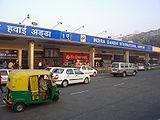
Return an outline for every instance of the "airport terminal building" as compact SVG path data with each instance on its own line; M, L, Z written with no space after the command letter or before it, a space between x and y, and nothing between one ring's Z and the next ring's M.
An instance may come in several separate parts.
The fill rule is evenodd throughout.
M146 63L150 62L152 64L160 64L160 48L148 45L133 43L116 40L94 36L87 35L68 32L36 27L9 23L4 22L0 22L0 66L5 60L8 64L10 60L11 61L15 62L17 59L20 66L24 69L28 68L33 69L38 68L38 64L40 61L44 65L48 64L50 66L75 66L85 64L96 67L101 67L108 68L112 62L117 61L122 61L136 63Z

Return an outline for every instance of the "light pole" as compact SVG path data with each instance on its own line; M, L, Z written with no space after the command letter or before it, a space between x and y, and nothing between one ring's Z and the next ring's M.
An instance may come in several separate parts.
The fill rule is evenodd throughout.
M61 23L63 22L61 22L57 23L54 27L53 25L53 29L59 25L63 24Z
M24 18L22 22L19 22L19 24L22 24L26 19L30 19L30 17L28 13L27 16Z
M33 22L31 23L33 26L37 26L39 24L37 22Z
M84 28L84 24L83 26L81 26L73 31L74 32L78 31L79 29Z
M107 33L107 30L105 30L101 32L96 35L97 36L98 36L103 33Z

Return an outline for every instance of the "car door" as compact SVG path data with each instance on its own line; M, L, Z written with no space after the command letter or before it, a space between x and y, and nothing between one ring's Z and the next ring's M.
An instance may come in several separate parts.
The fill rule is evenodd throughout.
M81 68L84 73L88 74L89 73L87 67L86 66L82 66L82 68Z
M76 76L76 83L84 82L84 73L82 72L78 69L74 69L74 72Z
M68 81L69 79L69 84L77 83L76 82L76 76L73 70L74 69L67 69L66 71Z
M89 75L93 75L94 71L95 70L91 67L87 66L88 73Z

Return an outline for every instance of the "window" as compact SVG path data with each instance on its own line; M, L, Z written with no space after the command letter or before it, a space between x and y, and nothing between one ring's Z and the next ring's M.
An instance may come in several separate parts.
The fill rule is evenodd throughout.
M92 67L88 67L87 66L88 70L93 70L93 68Z
M128 64L126 62L125 67L126 68L128 68Z
M114 63L114 65L113 63L111 67L114 68L118 68L119 66L119 64L118 63Z
M8 75L7 71L0 71L1 75Z
M121 64L121 68L125 68L125 65L123 64Z
M82 70L86 70L86 67L84 66L83 65Z
M54 69L53 73L55 73L62 74L64 70L65 69Z
M65 71L67 72L65 73L70 74L74 74L72 69L69 69Z
M132 64L129 64L130 69L132 66Z
M83 74L83 72L79 71L81 70L75 69L74 70L75 74Z

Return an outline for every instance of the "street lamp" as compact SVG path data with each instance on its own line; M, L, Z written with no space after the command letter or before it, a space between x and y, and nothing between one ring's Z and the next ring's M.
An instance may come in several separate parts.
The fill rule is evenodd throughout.
M74 32L78 31L79 29L84 28L84 24L83 26L81 26L73 31Z
M105 30L101 32L96 35L97 36L98 36L103 33L107 33L107 30Z
M63 23L61 22L57 23L54 27L53 25L53 29L59 25Z
M22 24L26 19L30 19L30 17L28 13L27 15L22 22L19 22L19 24Z
M37 22L33 22L31 23L33 26L37 26L39 24Z

